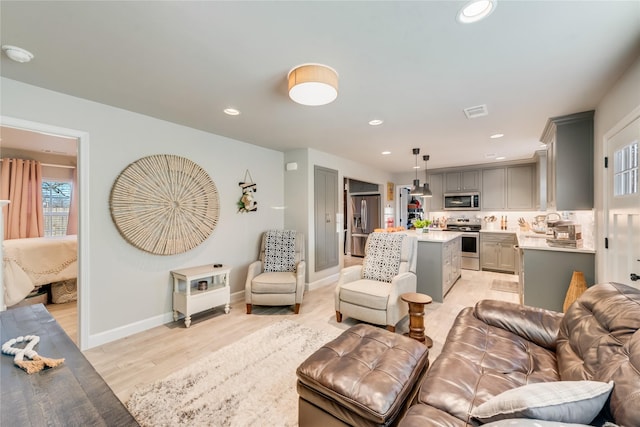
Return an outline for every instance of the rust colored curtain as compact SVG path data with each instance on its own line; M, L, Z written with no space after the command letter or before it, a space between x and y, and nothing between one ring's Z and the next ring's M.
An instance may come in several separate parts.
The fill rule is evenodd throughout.
M44 221L42 197L42 169L39 161L18 159L2 159L1 166L0 199L10 200L10 204L3 208L4 220L5 239L44 237Z
M73 174L73 180L71 189L70 204L68 218L67 231L67 235L71 235L78 234L78 195L79 195L77 183L77 168L75 168Z

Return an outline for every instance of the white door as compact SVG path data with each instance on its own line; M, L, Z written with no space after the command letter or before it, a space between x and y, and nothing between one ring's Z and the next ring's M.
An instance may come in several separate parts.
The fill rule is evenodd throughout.
M606 232L605 236L608 237L608 250L606 250L606 281L614 281L640 288L640 233L640 208L639 163L640 120L639 114L635 114L635 118L620 130L607 140L607 154L609 162L606 172L607 176L605 192L606 202L605 214L607 219Z

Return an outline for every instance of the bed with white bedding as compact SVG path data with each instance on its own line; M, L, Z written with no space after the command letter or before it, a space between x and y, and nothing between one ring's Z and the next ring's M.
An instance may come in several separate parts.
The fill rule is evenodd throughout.
M3 241L3 266L4 302L7 306L11 306L21 301L35 288L47 284L77 278L78 267L77 234L68 236L19 239L12 239Z

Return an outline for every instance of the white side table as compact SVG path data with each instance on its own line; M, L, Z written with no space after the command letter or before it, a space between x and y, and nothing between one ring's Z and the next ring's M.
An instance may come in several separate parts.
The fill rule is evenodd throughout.
M214 307L224 305L226 314L230 312L230 292L229 275L232 267L224 265L220 267L215 267L211 264L206 265L170 271L174 281L173 300L173 315L174 321L178 321L178 312L183 313L185 317L185 325L188 329L191 323L191 315ZM206 282L206 286L202 286L199 290L199 282Z

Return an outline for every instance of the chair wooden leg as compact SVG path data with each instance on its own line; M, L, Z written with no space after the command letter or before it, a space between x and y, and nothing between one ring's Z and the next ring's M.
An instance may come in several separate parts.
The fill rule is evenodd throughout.
M342 313L341 313L338 311L336 311L336 321L339 323L343 322L342 321Z
M395 328L396 330L395 326L387 325L386 328L388 331L396 333L395 332Z
M246 304L246 310L247 314L251 314L252 312L252 304Z
M296 303L294 308L294 312L295 314L299 314L300 306L300 304L298 303Z

